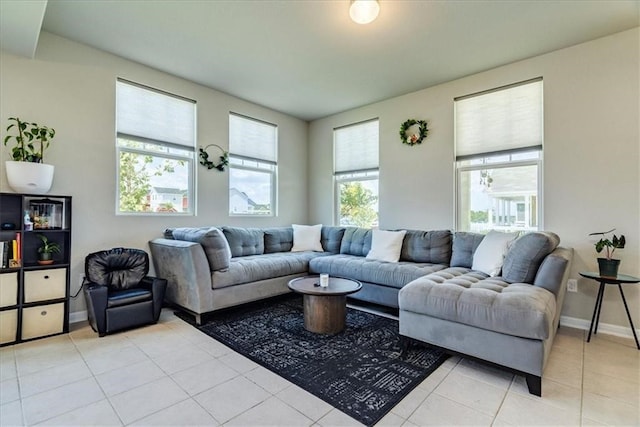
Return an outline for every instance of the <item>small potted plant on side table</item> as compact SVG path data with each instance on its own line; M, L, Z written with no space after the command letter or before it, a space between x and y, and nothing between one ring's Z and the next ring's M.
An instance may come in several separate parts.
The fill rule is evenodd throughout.
M611 233L616 230L614 229L604 232L598 232L590 233L589 236L602 236L599 241L595 243L596 252L599 253L606 249L605 258L601 257L597 259L599 267L600 276L605 277L617 277L620 260L618 259L611 259L616 249L623 249L626 243L626 239L624 235L617 236ZM612 234L612 238L610 239L606 237L608 234Z
M60 252L60 247L57 243L49 241L46 235L42 234L38 234L38 237L42 240L42 245L38 249L39 256L37 262L42 265L48 265L53 263L52 254Z

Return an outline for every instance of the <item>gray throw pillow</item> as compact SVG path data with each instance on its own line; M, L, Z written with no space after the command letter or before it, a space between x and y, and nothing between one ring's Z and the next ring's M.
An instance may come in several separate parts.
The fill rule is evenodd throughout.
M209 228L174 228L172 234L174 239L200 243L204 250L206 256L209 262L211 271L217 271L229 269L231 254L231 250L223 233L220 229L213 227Z
M558 245L560 241L559 236L551 232L531 232L520 237L514 241L505 256L502 271L502 278L509 283L533 283L539 268L544 258L552 252Z
M456 232L454 235L452 249L452 253L450 265L452 267L462 267L471 268L473 264L473 256L478 246L484 238L483 234L468 232Z

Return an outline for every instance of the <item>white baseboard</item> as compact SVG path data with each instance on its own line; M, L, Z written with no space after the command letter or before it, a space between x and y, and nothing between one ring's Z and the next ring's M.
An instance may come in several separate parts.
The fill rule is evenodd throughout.
M604 323L600 322L598 328L598 332L606 334L628 338L633 338L630 326L622 326ZM583 319L566 316L561 316L560 321L561 326L564 326L589 331L590 321ZM75 312L69 314L69 320L70 324L83 322L88 320L87 310L83 311ZM636 329L636 333L640 336L640 330Z
M71 324L83 322L88 320L88 315L86 309L85 311L73 312L69 314L69 323Z
M598 332L600 333L633 339L633 336L630 325L626 326L622 326L600 322L598 325ZM588 331L590 326L591 321L583 319L565 316L561 316L560 321L560 325L563 326L579 329ZM636 327L636 334L640 335L640 330Z

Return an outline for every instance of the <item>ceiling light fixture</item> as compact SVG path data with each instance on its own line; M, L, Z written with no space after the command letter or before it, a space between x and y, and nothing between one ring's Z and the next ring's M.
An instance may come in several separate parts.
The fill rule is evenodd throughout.
M375 20L378 15L380 10L380 6L377 0L351 0L351 3L349 11L350 16L353 21L359 24L367 24Z

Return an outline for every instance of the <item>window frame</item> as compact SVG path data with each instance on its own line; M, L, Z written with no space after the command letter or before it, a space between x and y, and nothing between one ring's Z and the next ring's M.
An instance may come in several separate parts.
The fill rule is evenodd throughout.
M229 162L228 166L229 170L228 195L228 213L229 217L277 217L278 213L278 193L277 189L278 181L278 161L279 137L278 126L279 125L234 112L229 112L229 120L232 115L242 119L252 121L271 126L274 128L275 138L275 161L268 160L241 155L234 155L231 149L231 132L229 132ZM270 200L271 208L269 214L249 213L239 213L231 211L231 174L233 169L241 170L260 173L265 173L270 175ZM266 166L270 165L273 170L268 170L266 167L252 166L245 164L236 164L235 161L246 162L254 162L258 165L262 164Z
M333 129L333 184L333 226L340 226L341 218L340 213L341 209L340 200L340 185L344 183L355 182L378 181L378 193L376 194L378 207L376 211L378 225L380 220L379 213L379 205L380 201L379 192L380 177L379 160L379 152L380 136L379 131L380 121L377 117L337 127ZM378 126L378 139L377 143L378 155L378 167L355 170L347 170L336 172L336 131L355 126L367 124L371 122L376 122Z
M116 131L115 140L116 172L115 210L117 216L196 216L196 197L197 193L196 182L196 166L197 126L197 101L188 98L125 79L117 78L116 83L116 98L117 96L117 85L122 83L165 96L188 102L193 104L193 124L194 130L193 141L194 145L190 146L133 135L118 131L117 119L118 115L116 99ZM186 162L187 178L187 197L188 203L187 210L183 212L157 212L152 210L139 212L131 211L121 211L120 206L120 185L121 157L122 153L128 153L156 158ZM128 147L120 141L123 140L157 146L160 150L153 150ZM161 150L174 149L184 151L188 155L172 154Z
M120 140L122 139L154 145L158 147L177 148L189 152L190 150L174 145L146 139L134 137L124 134L118 134L116 137L116 167L117 171L116 182L116 215L129 215L138 216L142 215L161 216L195 216L195 151L189 156L172 155L159 151L145 150L128 147L121 145ZM125 211L120 211L120 169L121 165L120 160L122 153L129 153L137 155L148 156L156 158L188 162L186 168L188 175L187 180L189 188L186 190L192 189L188 197L188 204L187 211L183 212L157 212L152 210L139 212Z
M374 181L378 181L378 188L379 186L379 170L373 170L354 172L345 172L334 174L334 215L333 222L334 226L338 226L343 227L339 224L341 219L340 214L341 207L340 202L340 185L344 183ZM378 221L379 224L379 205L376 212ZM378 199L378 206L379 204L379 190L376 196ZM356 176L350 177L355 174ZM358 175L364 175L362 176L357 176Z
M537 200L536 205L537 225L536 230L544 230L543 207L543 149L532 149L527 151L538 153L538 159L502 161L492 161L475 165L459 165L466 160L459 160L455 162L455 192L454 203L455 227L456 231L472 231L461 228L460 214L458 210L460 205L461 189L461 174L465 172L480 171L490 169L511 168L518 167L537 166ZM486 160L496 156L489 155L482 157L476 156L475 159L482 159ZM500 156L507 155L520 154L514 151L513 153L502 152ZM516 231L519 229L515 229L511 231Z
M458 120L455 102L470 98L494 93L534 83L540 82L541 86L540 111L542 116L540 125L541 139L538 144L534 145L493 151L488 151L465 155L457 155L458 140L456 136L454 155L456 156L454 162L454 223L456 231L472 231L462 228L460 208L462 193L461 184L462 180L461 175L466 172L480 171L490 169L511 168L536 166L537 183L536 202L536 211L537 221L536 230L544 230L544 184L543 179L544 173L544 86L542 77L535 78L499 87L460 97L454 98L454 130L458 128ZM536 158L512 160L512 156L536 152ZM481 160L483 163L473 164L467 164L472 160ZM508 160L499 160L499 157L509 156ZM512 231L517 231L518 227L514 227Z

